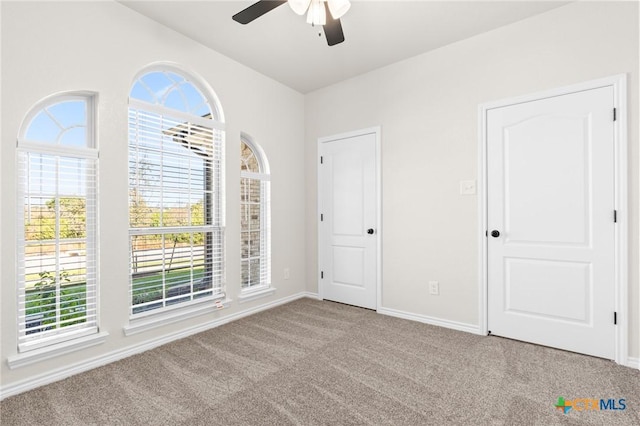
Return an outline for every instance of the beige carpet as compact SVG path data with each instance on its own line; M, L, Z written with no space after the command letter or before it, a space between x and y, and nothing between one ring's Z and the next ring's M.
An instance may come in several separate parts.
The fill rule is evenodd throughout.
M640 425L640 372L608 361L495 337L483 337L380 315L371 311L334 303L302 299L23 394L8 398L0 403L1 425L317 425L474 425L581 424ZM571 411L565 415L554 407L559 395L567 398L624 398L628 408L623 411Z

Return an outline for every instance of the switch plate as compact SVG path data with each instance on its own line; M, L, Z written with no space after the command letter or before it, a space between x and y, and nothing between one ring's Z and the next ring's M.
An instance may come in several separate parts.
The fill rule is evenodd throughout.
M472 195L476 194L476 181L474 180L462 180L464 181L460 181L460 194L463 195Z
M439 282L437 281L430 281L428 282L429 288L429 294L434 295L439 295Z
M284 271L284 279L286 280L290 279L290 270L289 268L285 268Z

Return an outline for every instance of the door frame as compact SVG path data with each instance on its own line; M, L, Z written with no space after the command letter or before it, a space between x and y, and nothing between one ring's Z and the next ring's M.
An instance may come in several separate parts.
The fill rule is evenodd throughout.
M628 157L627 136L627 74L620 74L531 94L479 104L478 143L478 212L479 276L479 334L488 335L488 239L485 232L488 230L487 193L487 115L489 110L502 107L589 90L612 86L614 94L614 107L616 111L616 120L614 124L614 168L615 172L614 207L618 213L614 234L615 242L615 270L614 274L615 308L617 315L617 323L615 339L615 362L628 366L628 323L629 319L628 296L628 228L629 224L628 195L628 180L627 161Z
M317 233L317 262L318 295L320 300L324 300L324 296L323 281L320 276L320 271L324 260L322 246L324 236L320 224L320 216L322 208L320 186L321 182L320 157L321 147L322 143L371 134L375 134L375 166L376 174L375 178L376 188L376 231L375 235L376 239L376 312L381 308L382 294L382 195L381 154L381 125L372 127L318 138L316 155L317 163L317 172L316 176L317 180L316 190L317 194L316 201L317 209L316 213Z

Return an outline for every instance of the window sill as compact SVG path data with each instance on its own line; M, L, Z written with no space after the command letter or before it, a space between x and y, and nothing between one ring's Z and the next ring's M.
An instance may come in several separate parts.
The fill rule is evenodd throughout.
M131 319L129 324L122 328L126 337L129 336L186 319L206 314L229 307L231 299L225 299L223 300L209 301L196 305L174 310L143 318Z
M266 288L258 289L250 289L243 291L239 294L238 299L239 303L243 303L264 297L274 294L277 288L269 287Z
M100 344L104 343L108 335L107 331L94 334L56 344L22 353L12 356L7 359L7 363L10 369L14 369L55 357Z

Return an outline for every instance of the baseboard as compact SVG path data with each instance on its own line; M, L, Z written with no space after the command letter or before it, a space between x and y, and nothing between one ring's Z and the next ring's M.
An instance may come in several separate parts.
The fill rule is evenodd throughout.
M640 358L628 357L627 360L626 366L637 369L640 369Z
M299 299L306 297L318 299L318 294L307 292L302 292L273 301L195 326L190 327L180 331L140 343L133 346L114 351L61 368L21 381L3 386L0 390L0 400L21 393L40 387L101 366L132 356L171 342L186 337L208 330L274 307Z
M322 300L319 295L318 293L308 292L302 292L302 297L305 297L317 300Z
M397 310L388 308L380 308L376 311L381 314L405 319L442 327L475 334L482 335L480 331L479 326L475 325L453 321L417 314Z
M381 314L420 322L428 324L447 328L479 335L485 335L480 330L479 326L441 319L418 314L415 314L388 308L380 308L376 311ZM640 369L640 358L628 357L625 366L636 369Z
M25 380L3 386L0 390L0 400L21 393L34 389L119 360L155 348L164 344L202 332L277 306L305 297L320 300L319 294L311 292L302 292L267 303L195 326L158 338L149 340L136 345L118 350L96 357L92 358ZM376 311L381 314L415 321L474 334L481 334L478 326L386 308L381 308ZM640 358L629 357L626 365L632 368L640 369Z

